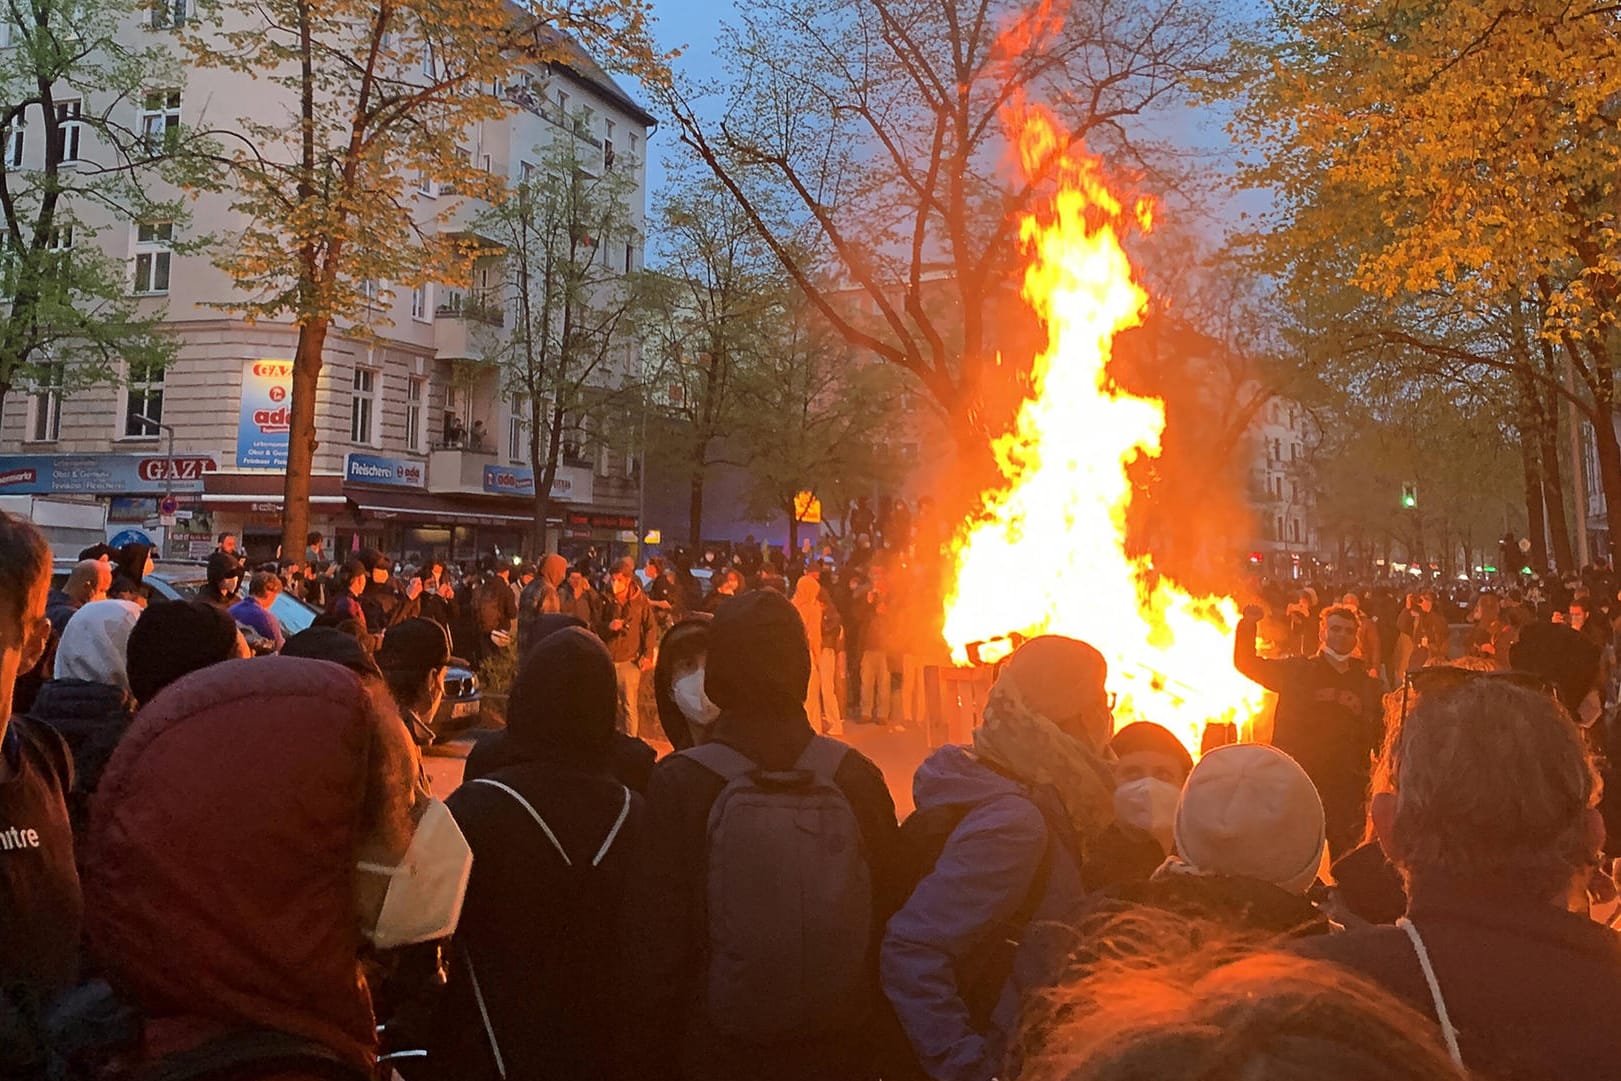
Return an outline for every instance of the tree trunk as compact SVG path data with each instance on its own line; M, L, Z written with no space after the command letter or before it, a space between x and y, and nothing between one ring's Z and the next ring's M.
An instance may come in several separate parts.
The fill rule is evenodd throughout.
M1613 416L1615 406L1613 389L1605 379L1596 389L1594 424L1597 463L1606 506L1607 546L1611 565L1615 565L1617 545L1621 540L1621 442L1618 442ZM1582 513L1586 508L1577 508Z
M309 530L310 492L314 453L318 445L316 434L316 398L329 322L326 318L311 318L300 326L292 373L292 388L289 409L288 455L284 481L281 554L283 560L302 560L305 540Z
M702 523L704 504L704 488L705 482L702 468L697 468L691 476L689 504L689 546L695 550L702 546Z
M787 552L791 556L797 555L799 548L799 532L800 522L797 516L797 509L794 501L790 500L788 507L788 523L789 535Z
M1546 573L1549 564L1546 525L1544 520L1545 506L1542 481L1534 441L1522 431L1521 444L1528 525L1527 535L1531 545L1530 553L1533 569L1539 574ZM1518 570L1517 566L1512 568L1505 566L1499 570L1504 575L1514 576ZM1507 558L1518 559L1520 552L1506 552Z
M1539 419L1538 436L1542 484L1554 559L1560 575L1566 575L1577 569L1566 506L1564 472L1558 449L1559 411L1556 406L1551 412L1545 410ZM1576 508L1577 513L1584 513L1585 508Z

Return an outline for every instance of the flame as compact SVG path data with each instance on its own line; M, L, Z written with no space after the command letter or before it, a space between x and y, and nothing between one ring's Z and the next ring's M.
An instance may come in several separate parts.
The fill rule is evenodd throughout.
M1167 727L1197 756L1206 722L1250 722L1262 706L1262 690L1232 668L1232 633L1238 618L1237 604L1228 597L1195 597L1153 568L1151 555L1129 556L1124 542L1132 492L1127 467L1141 456L1157 457L1166 418L1162 401L1130 395L1114 385L1108 371L1115 334L1139 323L1147 300L1120 241L1127 230L1151 228L1153 205L1145 198L1127 211L1102 183L1098 161L1071 143L1049 114L1037 108L1017 107L1006 115L1027 177L1053 176L1053 195L1021 221L1021 241L1029 256L1022 293L1049 330L1047 350L1035 359L1030 392L1012 429L992 447L1005 484L981 494L981 509L964 523L951 545L956 577L947 597L943 634L958 665L968 660L968 644L1007 635L1063 634L1090 642L1109 660L1111 689L1117 693L1116 724L1146 719Z

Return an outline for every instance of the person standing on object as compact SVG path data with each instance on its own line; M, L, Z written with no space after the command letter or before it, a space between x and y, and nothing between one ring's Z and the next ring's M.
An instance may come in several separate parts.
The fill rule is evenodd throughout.
M1278 695L1271 743L1301 765L1316 787L1323 804L1331 853L1336 857L1355 847L1366 824L1366 798L1371 756L1382 736L1382 690L1356 655L1359 614L1343 606L1331 606L1323 610L1319 623L1320 648L1314 656L1262 659L1256 653L1257 628L1263 613L1258 606L1246 607L1235 634L1234 665L1240 673Z

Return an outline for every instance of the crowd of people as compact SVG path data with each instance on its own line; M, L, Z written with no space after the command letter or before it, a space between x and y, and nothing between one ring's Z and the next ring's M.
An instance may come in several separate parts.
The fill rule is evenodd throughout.
M614 563L603 581L558 557L452 580L432 561L403 573L375 554L317 578L253 571L223 542L202 598L142 603L130 553L88 553L55 591L45 542L24 520L0 519L0 1077L150 1081L614 1078L683 1081L1133 1081L1137 1079L1552 1079L1608 1073L1621 1045L1606 1016L1621 970L1602 808L1602 658L1571 667L1582 630L1537 613L1499 654L1490 619L1463 634L1473 658L1437 645L1421 667L1392 666L1345 600L1314 606L1315 641L1266 651L1255 644L1292 613L1250 609L1234 640L1234 664L1278 693L1271 739L1190 750L1150 718L1119 725L1104 654L1071 637L1035 636L997 664L970 742L934 749L911 778L915 810L898 821L889 781L870 758L832 733L821 672L841 588L910 572L897 552L712 567L719 601L692 603L679 565ZM446 664L474 648L514 659L504 728L478 740L455 791L435 793L420 756ZM320 623L290 636L260 618L279 585L322 609ZM646 675L668 754L640 738L634 698Z

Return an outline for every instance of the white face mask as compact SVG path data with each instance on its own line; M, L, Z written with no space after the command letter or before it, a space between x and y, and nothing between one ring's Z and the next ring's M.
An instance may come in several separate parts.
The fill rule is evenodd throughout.
M720 712L719 707L709 700L704 692L705 669L700 667L673 680L671 686L672 696L679 710L690 724L706 727L714 722Z
M1332 660L1338 663L1343 663L1349 661L1354 654L1350 653L1340 653L1323 646L1322 651L1323 655Z
M363 933L377 948L388 949L450 936L457 926L474 856L463 834L446 805L436 799L428 803L400 865L393 867L358 861L357 869L390 877L390 881L374 927L363 927Z
M1150 834L1168 854L1172 849L1176 810L1181 792L1180 787L1152 777L1145 777L1117 786L1113 796L1116 817L1121 823Z

